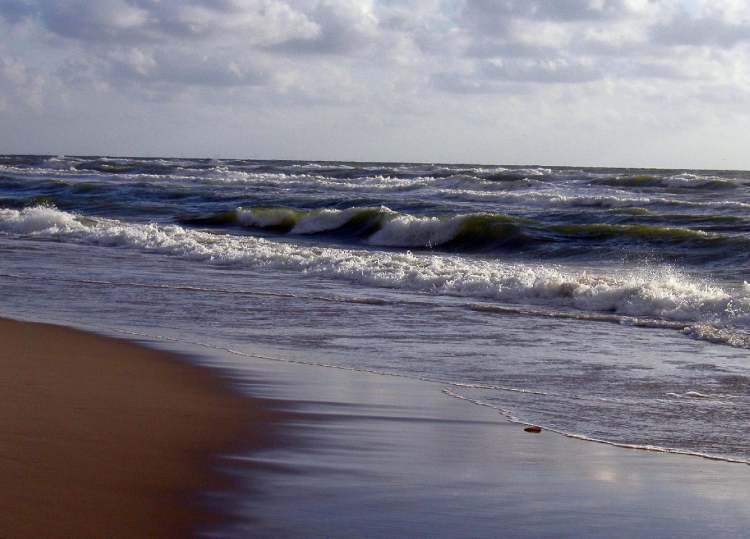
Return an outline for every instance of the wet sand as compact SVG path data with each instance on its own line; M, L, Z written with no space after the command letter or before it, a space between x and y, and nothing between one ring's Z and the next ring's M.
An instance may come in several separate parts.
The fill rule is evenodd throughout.
M213 372L178 360L173 355L117 340L56 326L0 319L0 481L0 537L186 537L202 526L213 524L220 517L209 509L204 494L228 485L216 471L217 454L243 440L243 445L263 446L266 429L258 428L266 413L251 401L232 392Z
M390 376L226 356L224 366L244 373L250 395L271 399L275 407L290 413L282 428L292 438L281 450L255 452L238 465L255 464L246 477L252 478L252 490L236 498L247 524L238 519L224 531L230 537L356 537L589 538L678 537L726 539L745 536L750 528L750 465L712 461L696 457L621 448L573 439L544 430L539 434L523 432L523 426L508 422L494 410L449 397L442 392L444 385Z
M212 372L184 363L172 354L56 326L0 321L0 390L4 395L0 414L0 537L183 537L207 526L220 537L642 537L741 537L750 526L750 467L691 457L632 450L576 440L545 431L530 435L492 410L446 396L440 384L394 377L226 355L170 341L169 348L220 370ZM205 494L225 485L215 472L215 453L244 440L222 463L235 476L229 493L218 499L222 513L207 511ZM246 400L230 393L215 372L231 375L234 385L255 398Z

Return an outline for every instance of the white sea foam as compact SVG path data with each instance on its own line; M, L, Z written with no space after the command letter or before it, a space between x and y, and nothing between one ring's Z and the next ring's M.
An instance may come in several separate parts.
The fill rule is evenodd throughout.
M480 406L495 409L509 421L513 423L538 425L544 429L570 438L623 448L663 453L675 454L699 457L704 459L743 464L750 464L750 460L725 456L699 451L694 451L651 444L639 444L611 441L602 438L583 435L571 432L543 423L527 421L520 417L516 416L514 412L497 404L461 394L449 388L445 388L441 391L448 396Z
M462 216L453 217L448 219L440 219L436 217L419 217L403 214L388 221L374 234L368 240L370 244L385 246L414 247L437 246L448 242L455 238L464 220Z
M696 399L727 399L736 398L736 396L730 395L719 394L713 395L699 392L694 390L690 390L683 393L670 392L665 395L675 398Z
M0 230L17 234L67 234L84 229L83 220L74 214L63 212L51 207L43 206L35 206L24 210L0 209Z
M370 190L381 191L398 191L415 189L431 183L436 179L429 177L421 177L416 179L406 178L398 178L379 175L356 178L338 178L322 175L298 173L262 172L231 170L225 167L219 167L210 171L207 175L195 177L193 181L205 183L250 184L265 186L279 187L287 189L316 187L342 191Z
M515 204L522 203L529 203L537 205L550 205L611 208L638 206L645 206L657 203L671 204L673 200L641 196L635 196L621 194L583 195L551 189L547 190L533 190L500 192L492 191L484 191L473 189L437 189L436 194L449 199L458 199L473 201L486 201L493 200L499 202L507 202Z
M694 338L720 344L726 344L740 348L750 348L750 332L747 328L750 324L750 316L747 309L740 307L739 311L735 316L735 325L743 326L742 330L736 327L728 328L713 324L707 323L698 323L684 329L684 333ZM733 306L729 305L728 310L732 310ZM745 297L749 297L746 292Z
M302 216L291 231L292 234L311 234L338 229L357 216L368 212L385 216L395 215L395 212L384 206L377 208L366 208L354 207L343 210L331 209L324 209L318 212L313 212Z
M252 237L216 234L188 229L176 225L138 224L108 219L89 219L48 207L34 207L21 210L0 209L0 231L27 236L49 238L87 244L127 247L207 262L300 271L308 274L369 285L508 302L543 305L683 322L700 338L709 337L730 341L735 332L727 328L728 324L747 326L750 322L750 294L746 287L731 291L667 268L646 269L608 274L597 274L544 265L517 264L449 256L415 255L409 252L384 252L304 246ZM708 333L708 328L716 328L718 336Z
M748 210L750 204L737 200L718 200L692 201L674 197L636 195L628 190L612 189L591 193L585 182L582 189L577 182L572 182L569 189L558 189L536 179L551 172L544 169L513 169L514 178L523 173L528 177L507 182L487 180L482 176L494 171L479 168L451 169L452 175L435 177L430 175L433 170L422 176L402 178L379 174L355 178L334 177L313 173L314 167L310 173L258 172L251 170L236 170L223 165L206 169L179 168L171 174L139 173L122 173L117 175L118 181L138 181L158 179L160 183L171 182L192 184L201 183L251 184L260 187L265 186L287 190L317 188L333 191L350 192L400 193L406 191L423 191L435 196L452 201L456 200L524 204L543 207L548 206L612 208L655 205L715 208L723 210ZM57 168L27 167L0 164L0 170L20 176L47 177L66 183L87 179L110 178L111 174L101 171L76 168L77 162L67 170ZM731 186L737 184L731 180L712 176L703 176L684 173L661 179L665 184L673 186L701 186L711 182ZM176 163L159 160L152 163L168 166ZM495 172L506 172L501 166Z
M715 185L713 186L736 187L737 183L729 179L711 175L702 175L686 172L667 177L664 181L667 185L675 187L699 187Z

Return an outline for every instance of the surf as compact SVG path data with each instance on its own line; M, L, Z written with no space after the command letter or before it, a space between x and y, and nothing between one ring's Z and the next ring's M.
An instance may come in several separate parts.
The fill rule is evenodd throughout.
M113 219L84 216L48 207L40 206L20 210L8 209L0 210L0 232L30 238L49 239L110 247L127 248L214 264L237 265L274 270L295 271L324 278L371 286L413 291L430 294L473 298L572 309L585 313L606 313L684 323L685 327L706 324L722 328L731 335L750 326L750 286L727 290L707 280L688 275L670 267L655 267L599 273L576 270L557 265L510 263L452 256L308 246L251 236L235 236L190 229L175 225L131 223ZM695 336L702 337L709 334L695 331Z

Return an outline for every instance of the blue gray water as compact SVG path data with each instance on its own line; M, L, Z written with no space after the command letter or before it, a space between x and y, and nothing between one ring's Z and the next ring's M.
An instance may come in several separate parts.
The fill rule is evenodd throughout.
M538 424L570 435L612 443L750 462L750 437L745 430L750 404L750 285L746 284L750 248L750 172L497 166L29 156L0 156L0 311L8 314L191 342L248 355L390 374L442 382L445 396L491 406L510 419Z

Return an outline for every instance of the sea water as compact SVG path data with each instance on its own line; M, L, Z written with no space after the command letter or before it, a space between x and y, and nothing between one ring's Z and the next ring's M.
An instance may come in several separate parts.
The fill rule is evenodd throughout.
M745 430L750 401L750 173L729 171L651 170L498 166L42 156L0 156L0 311L11 316L63 322L103 330L197 344L247 357L373 372L439 382L444 397L492 407L512 421L537 424L567 435L626 446L750 462L750 437Z

